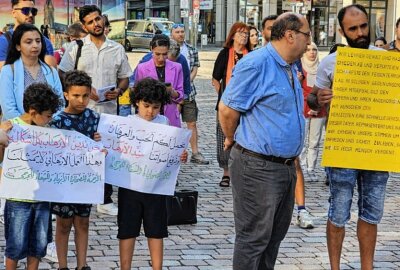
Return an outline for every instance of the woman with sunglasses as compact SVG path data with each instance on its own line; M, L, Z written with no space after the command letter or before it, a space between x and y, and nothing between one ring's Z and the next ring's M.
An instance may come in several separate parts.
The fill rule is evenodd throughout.
M44 62L44 58L46 51L44 44L44 38L40 31L33 24L21 24L15 30L11 40L10 49L5 64L0 73L0 97L1 95L0 103L3 114L3 120L11 119L19 116L24 113L23 102L23 95L27 87L32 84L40 82L49 84L59 96L64 105L64 98L61 83L57 71Z
M153 38L150 44L152 52L152 60L139 64L136 69L135 74L135 82L138 82L142 79L148 77L161 81L167 86L167 89L171 96L172 103L164 106L164 114L169 120L171 126L181 127L180 113L177 105L184 99L183 82L183 74L181 64L168 60L168 53L170 46L170 42L169 37L163 34L156 34Z
M223 48L218 55L214 65L212 83L218 95L218 99L216 109L217 110L220 99L223 93L231 78L233 69L237 62L249 52L248 44L249 26L242 22L236 22L231 28ZM216 131L217 139L217 157L219 165L223 170L223 175L219 185L222 187L230 187L230 177L228 169L228 163L230 151L224 151L224 145L225 137L223 133L217 117L217 127Z
M249 27L250 31L249 32L249 49L252 51L256 49L259 44L259 32L257 28L255 26L251 25Z

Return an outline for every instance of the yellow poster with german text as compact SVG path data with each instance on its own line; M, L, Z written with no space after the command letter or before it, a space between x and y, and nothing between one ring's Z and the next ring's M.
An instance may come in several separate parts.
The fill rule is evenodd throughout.
M400 53L394 52L347 48L339 48L337 55L336 66L333 85L333 98L331 103L322 159L322 166L384 171L400 172Z

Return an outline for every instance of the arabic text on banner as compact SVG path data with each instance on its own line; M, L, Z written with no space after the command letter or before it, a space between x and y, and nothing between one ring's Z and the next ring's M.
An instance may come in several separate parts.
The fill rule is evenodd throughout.
M102 114L99 123L98 131L101 135L104 148L108 150L108 154L106 158L106 183L145 193L169 195L174 195L176 181L180 166L180 156L188 144L191 135L191 131L184 129L149 122L136 117L123 117L106 114Z
M103 146L78 132L27 125L22 126L15 124L9 133L10 143L5 152L0 187L0 197L7 198L70 203L102 203L104 194L105 160L105 155L100 151Z

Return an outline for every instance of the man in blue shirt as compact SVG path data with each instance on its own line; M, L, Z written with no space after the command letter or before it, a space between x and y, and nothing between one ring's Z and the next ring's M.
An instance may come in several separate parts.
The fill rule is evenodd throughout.
M14 18L14 29L19 25L25 23L34 24L34 20L36 15L37 15L38 9L33 6L35 6L33 1L21 0L11 0L11 4L13 9L12 11L12 15ZM13 30L6 32L0 36L0 71L7 58L9 44L9 40L13 34ZM46 52L45 61L49 66L57 67L56 61L53 55L54 51L53 47L49 39L45 37L46 44ZM10 35L7 37L8 33Z
M310 28L306 19L299 14L285 13L277 18L272 28L271 41L268 45L247 55L236 65L232 78L223 95L219 108L219 119L226 138L225 149L233 146L231 153L230 170L232 185L235 227L236 235L233 259L233 270L262 269L273 269L281 242L284 238L290 225L294 203L294 190L296 182L296 172L294 161L302 150L304 138L303 96L301 86L297 78L293 63L302 56L310 42Z

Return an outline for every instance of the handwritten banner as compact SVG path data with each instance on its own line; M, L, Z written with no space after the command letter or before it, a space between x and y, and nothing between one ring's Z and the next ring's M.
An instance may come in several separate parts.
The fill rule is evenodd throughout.
M339 48L337 56L336 67L333 88L333 96L329 116L322 160L322 166L384 171L400 172L400 53L347 48Z
M9 133L10 143L5 152L0 187L0 197L8 198L70 203L102 203L104 194L105 160L105 154L101 152L102 145L77 132L26 125L21 126L14 124L12 129Z
M101 134L104 147L108 150L108 154L106 158L106 182L121 187L141 192L154 194L173 195L175 188L176 181L180 166L180 156L188 144L191 134L189 130L152 123L141 119L137 117L123 117L105 114L102 113L97 131Z

